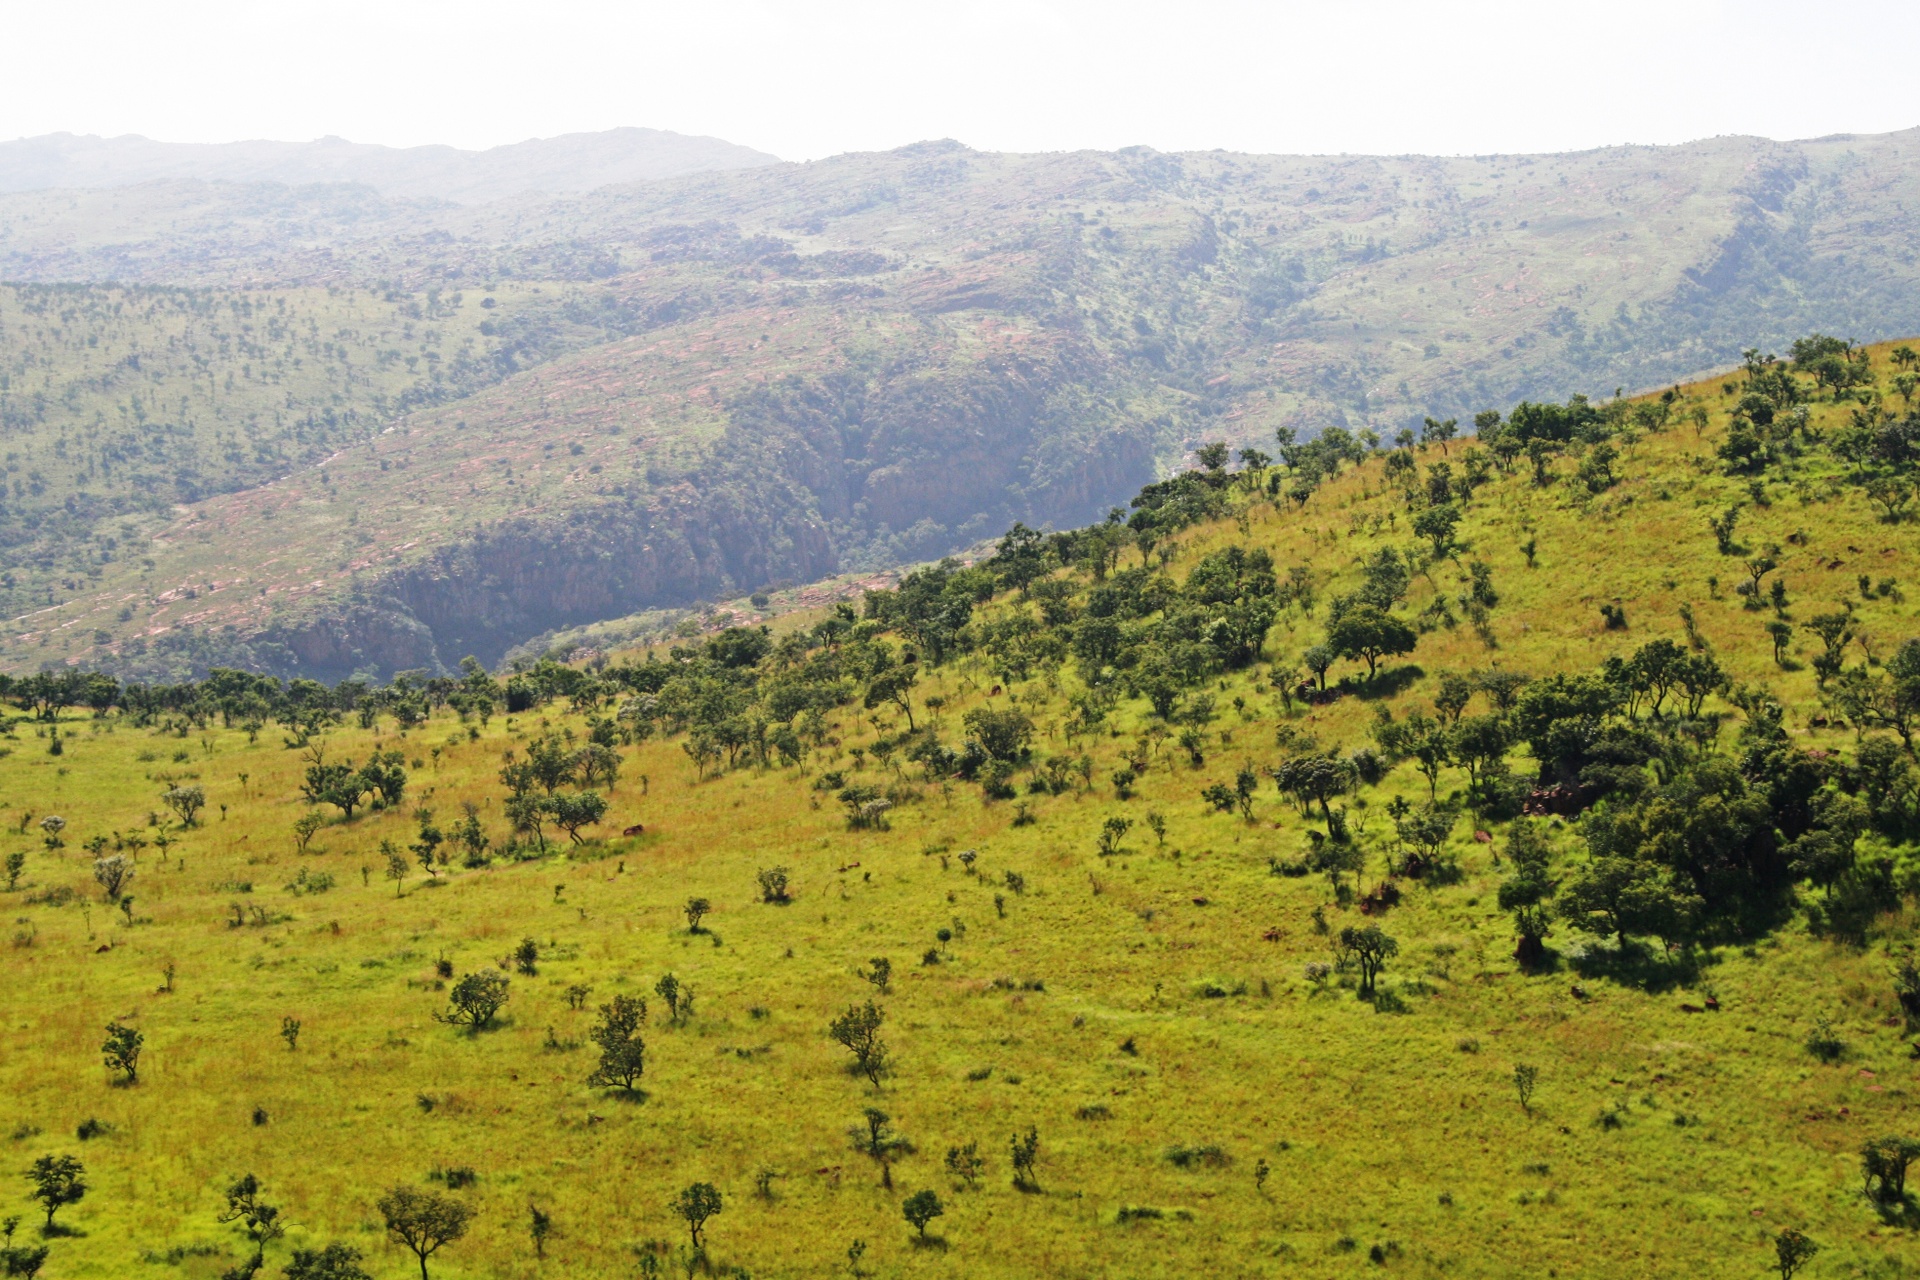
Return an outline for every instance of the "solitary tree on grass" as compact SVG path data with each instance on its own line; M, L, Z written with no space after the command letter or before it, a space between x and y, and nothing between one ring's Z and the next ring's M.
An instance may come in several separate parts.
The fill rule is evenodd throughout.
M688 1225L692 1247L696 1255L704 1251L704 1229L709 1219L721 1213L724 1207L721 1193L712 1183L696 1182L679 1193L671 1203L671 1207Z
M45 1213L45 1229L50 1235L54 1226L54 1215L59 1208L79 1202L89 1189L84 1177L84 1167L77 1157L45 1155L36 1160L26 1175L31 1187L30 1197L41 1205Z
M647 1006L642 998L618 995L600 1009L601 1020L589 1031L589 1037L601 1050L600 1063L588 1079L589 1084L621 1088L632 1093L644 1070L645 1046L639 1031L647 1016Z
M853 1054L852 1070L856 1073L865 1076L877 1089L890 1064L888 1048L878 1033L886 1015L871 1000L861 1006L849 1006L846 1012L834 1018L829 1027L829 1037Z
M456 983L450 995L449 1010L434 1015L437 1020L450 1024L465 1026L474 1035L490 1026L509 997L509 979L497 972L481 971L466 975Z
M1375 981L1386 961L1399 951L1397 940L1385 934L1377 925L1370 924L1362 928L1344 926L1338 937L1337 949L1342 959L1350 960L1360 968L1361 976L1358 993L1362 999L1374 995Z
M923 1189L908 1197L902 1207L903 1215L908 1222L916 1228L919 1240L926 1240L926 1228L933 1218L944 1215L944 1208L937 1194L930 1189Z
M391 1188L376 1202L391 1239L409 1248L418 1258L422 1280L429 1280L428 1259L441 1248L465 1236L474 1213L470 1205L437 1193L400 1185Z

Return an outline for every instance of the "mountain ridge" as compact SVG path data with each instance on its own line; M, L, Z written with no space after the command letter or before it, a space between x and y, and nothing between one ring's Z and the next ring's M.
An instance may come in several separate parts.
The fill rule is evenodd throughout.
M404 147L357 143L331 136L307 142L250 140L221 143L167 143L131 134L112 137L58 133L0 142L0 192L80 188L118 188L144 182L189 179L243 183L270 182L294 186L327 183L363 184L394 197L443 199L458 203L485 202L531 191L562 192L589 190L596 186L654 180L694 172L777 163L777 157L716 138L624 126L604 131L571 133L472 150L438 144Z

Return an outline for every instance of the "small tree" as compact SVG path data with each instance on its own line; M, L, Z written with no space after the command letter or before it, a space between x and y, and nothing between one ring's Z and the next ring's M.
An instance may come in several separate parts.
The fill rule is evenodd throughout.
M125 854L114 854L96 860L93 869L94 877L101 887L108 902L118 904L135 875L134 864Z
M296 1052L298 1041L302 1027L301 1020L290 1015L282 1017L280 1036L286 1042L289 1052Z
M524 976L537 976L540 952L539 945L535 939L528 937L522 939L512 953L511 958L517 972Z
M916 1228L920 1240L926 1240L926 1228L933 1218L944 1215L944 1208L937 1194L930 1189L923 1189L908 1197L902 1207L903 1217Z
M853 1054L852 1071L866 1077L877 1089L889 1066L889 1052L879 1033L885 1013L869 1000L862 1006L851 1006L829 1024L829 1037Z
M261 1183L253 1174L243 1176L227 1189L227 1209L219 1214L217 1220L222 1223L239 1223L249 1241L254 1247L254 1257L241 1274L250 1276L258 1272L264 1264L264 1251L267 1245L284 1236L287 1227L281 1220L281 1210L263 1199Z
M137 1030L114 1020L106 1028L106 1039L102 1047L103 1060L108 1068L121 1074L124 1084L131 1086L137 1082L138 1061L141 1055L144 1036Z
M1356 963L1361 971L1361 981L1357 992L1362 999L1374 994L1375 981L1386 961L1398 952L1398 942L1382 932L1377 925L1370 924L1362 928L1344 926L1338 936L1337 950L1342 960Z
M63 817L56 815L48 815L43 817L39 825L43 832L43 842L49 850L64 847L62 835L68 824Z
M175 814L183 827L195 826L197 813L206 805L206 795L203 787L196 785L189 787L172 787L162 794L163 803Z
M490 1026L509 997L509 978L492 970L467 974L456 983L450 995L449 1010L434 1015L436 1020L453 1025L464 1025L473 1035Z
M1538 1068L1530 1064L1518 1064L1514 1067L1513 1079L1519 1099L1525 1112L1531 1114L1531 1099L1534 1094L1538 1077Z
M969 1189L976 1189L985 1168L985 1162L978 1152L978 1143L971 1141L963 1146L951 1146L945 1156L945 1166L949 1174L961 1182Z
M1819 1251L1819 1247L1813 1240L1797 1229L1789 1228L1780 1232L1774 1239L1776 1265L1782 1280L1790 1280Z
M357 1250L340 1242L334 1242L317 1251L297 1249L293 1250L291 1260L285 1271L286 1280L372 1280L372 1276L359 1265L362 1254Z
M600 1009L600 1021L589 1031L589 1037L601 1050L599 1065L586 1081L592 1085L620 1088L632 1093L644 1071L645 1045L639 1032L647 1017L646 1002L641 998L618 995Z
M658 981L655 988L656 992L667 1003L671 1023L678 1026L691 1018L694 1008L694 991L691 985L679 981L670 971Z
M45 1155L36 1160L26 1175L31 1187L30 1198L38 1202L45 1212L45 1228L49 1234L53 1230L55 1212L61 1207L79 1202L87 1193L88 1187L84 1179L84 1167L77 1157Z
M296 843L296 852L303 854L307 851L313 838L324 824L324 819L317 810L310 809L302 814L293 824L293 831Z
M1888 1135L1866 1141L1862 1149L1862 1164L1866 1195L1884 1204L1900 1204L1905 1198L1905 1184L1909 1168L1916 1159L1920 1159L1920 1141L1898 1136Z
M1039 1145L1037 1127L1031 1125L1024 1136L1015 1133L1010 1140L1010 1158L1013 1170L1013 1184L1016 1189L1033 1192L1040 1191L1035 1169Z
M698 934L704 932L701 921L711 910L710 901L703 897L690 897L683 908L689 933Z
M787 868L780 866L761 870L756 874L762 903L785 905L791 901Z
M914 1148L909 1141L890 1131L890 1115L876 1108L868 1107L863 1110L863 1126L853 1126L849 1132L855 1148L877 1162L882 1168L882 1187L892 1189L890 1165L895 1156L911 1153Z
M679 1193L671 1203L671 1207L688 1225L693 1251L698 1254L704 1251L703 1233L707 1222L724 1210L721 1193L709 1182L695 1182Z
M1102 856L1111 856L1120 852L1123 840L1133 824L1131 819L1116 815L1106 818L1097 840L1098 853Z
M882 994L890 993L891 963L887 957L873 957L869 963L869 968L860 975L871 983Z
M27 856L24 851L17 851L7 855L5 862L6 887L8 892L14 891L25 869Z
M535 1248L537 1258L544 1258L544 1244L552 1233L553 1227L551 1215L541 1210L535 1205L529 1203L530 1218L529 1233Z
M386 877L394 882L396 887L396 897L399 897L409 870L409 864L405 856L390 841L382 840L382 851L386 857Z
M607 807L606 799L592 790L575 793L560 793L547 798L546 805L553 822L564 831L575 846L585 842L580 833L580 827L597 824L604 817Z
M389 1189L376 1203L391 1239L408 1247L418 1258L422 1280L429 1280L428 1259L435 1251L465 1236L474 1212L470 1205L440 1194L400 1185Z

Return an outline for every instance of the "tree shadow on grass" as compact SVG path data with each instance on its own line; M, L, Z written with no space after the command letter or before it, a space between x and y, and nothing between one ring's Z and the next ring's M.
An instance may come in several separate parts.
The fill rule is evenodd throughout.
M646 1090L637 1088L631 1090L617 1087L608 1090L601 1095L607 1100L633 1106L642 1105L650 1099L650 1094Z
M1875 1209L1884 1224L1907 1230L1920 1229L1920 1206L1916 1205L1913 1196L1907 1195L1896 1201L1877 1199L1873 1201Z
M944 1253L949 1247L949 1242L945 1237L937 1235L927 1235L911 1239L912 1247L918 1250Z
M1630 942L1624 947L1594 948L1566 957L1566 961L1576 974L1583 978L1608 980L1617 984L1636 987L1650 994L1662 994L1697 982L1704 968L1715 963L1711 954L1688 948L1668 955Z
M1397 696L1426 675L1424 669L1417 664L1406 664L1389 670L1380 670L1372 679L1360 680L1341 679L1339 687L1364 701L1377 701Z

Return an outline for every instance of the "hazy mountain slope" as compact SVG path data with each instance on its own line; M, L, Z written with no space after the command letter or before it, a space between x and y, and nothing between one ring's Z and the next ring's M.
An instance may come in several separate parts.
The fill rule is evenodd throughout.
M490 657L541 631L813 575L937 554L1022 520L1084 521L1204 438L1267 444L1276 425L1393 430L1514 400L1657 384L1817 328L1865 339L1920 331L1914 248L1920 133L1789 144L1747 138L1555 156L1446 159L1089 153L999 156L945 143L473 206L388 199L362 189L181 183L0 197L0 270L20 280L128 279L269 291L365 289L389 306L460 307L477 346L502 355L465 399L399 422L389 440L413 441L410 463L358 453L276 483L274 497L326 517L267 523L238 495L183 512L160 543L127 557L155 528L62 533L65 570L32 583L35 614L0 642L8 666L82 660L173 673L219 659L324 675ZM15 463L51 476L54 439L36 431ZM596 458L618 438L615 454L580 476L547 460L577 446ZM97 467L74 501L117 501ZM78 321L67 334L77 367L92 335ZM322 409L290 387L285 412ZM99 564L104 538L117 539L118 569Z
M653 180L702 171L736 169L778 162L775 156L717 139L642 128L619 128L601 132L568 134L472 151L445 146L389 147L330 137L308 142L250 141L220 144L167 143L132 135L109 138L58 133L0 143L0 191L118 187L159 180L300 184L361 183L389 195L481 203L529 191L586 191L606 184Z

